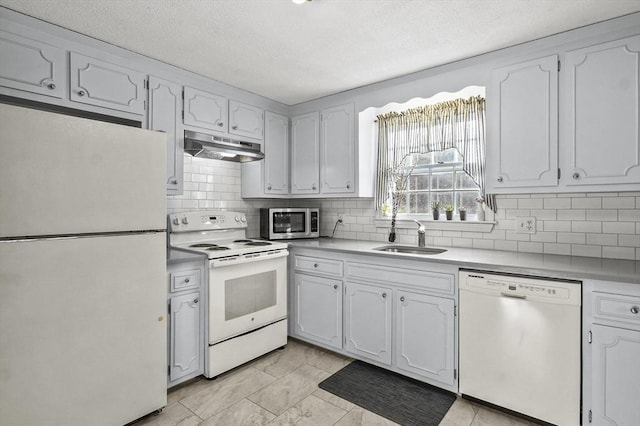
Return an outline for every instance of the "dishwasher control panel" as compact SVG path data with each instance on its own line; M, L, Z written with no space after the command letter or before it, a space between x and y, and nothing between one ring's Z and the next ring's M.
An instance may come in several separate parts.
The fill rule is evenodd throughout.
M577 281L550 279L504 274L487 273L480 271L460 271L459 288L486 294L492 294L498 296L543 300L553 303L568 304L580 304L581 298L581 283Z

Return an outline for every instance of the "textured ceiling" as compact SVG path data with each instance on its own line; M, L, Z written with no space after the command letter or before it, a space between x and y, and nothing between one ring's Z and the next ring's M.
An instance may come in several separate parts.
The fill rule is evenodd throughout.
M73 30L290 105L406 74L633 12L640 11L640 0L314 0L298 6L289 0L0 0L0 5Z

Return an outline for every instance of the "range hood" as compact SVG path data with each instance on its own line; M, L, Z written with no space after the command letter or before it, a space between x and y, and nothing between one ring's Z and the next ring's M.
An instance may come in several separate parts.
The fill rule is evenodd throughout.
M195 157L208 158L228 161L241 162L257 161L264 158L264 154L260 151L261 145L258 143L247 142L193 131L184 130L185 146L185 151Z

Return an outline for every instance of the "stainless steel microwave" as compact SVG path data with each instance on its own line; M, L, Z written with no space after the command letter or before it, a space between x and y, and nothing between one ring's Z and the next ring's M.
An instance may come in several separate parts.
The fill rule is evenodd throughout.
M286 239L309 238L319 238L319 208L260 208L260 237L271 240Z

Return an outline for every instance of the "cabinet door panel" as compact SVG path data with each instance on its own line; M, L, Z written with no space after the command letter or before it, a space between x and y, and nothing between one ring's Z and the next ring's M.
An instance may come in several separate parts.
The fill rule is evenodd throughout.
M145 108L144 74L104 61L71 52L70 57L70 97L71 101L138 114L144 114Z
M592 330L593 334L592 351L592 363L593 385L592 395L593 403L592 413L593 417L592 423L596 425L636 425L640 424L640 371L640 331L624 329L613 327L594 325Z
M229 100L229 133L241 136L258 139L262 139L263 135L264 120L263 115L263 110L259 108L232 100Z
M223 132L227 132L228 128L227 123L227 99L221 96L188 87L184 87L184 124L206 129Z
M319 193L319 130L320 117L318 112L313 112L292 118L291 165L291 194L315 194Z
M182 105L182 88L179 84L166 81L153 77L149 77L149 129L167 133L167 192L172 195L182 194L184 138L181 119Z
M185 295L173 297L171 299L171 328L170 381L173 381L199 370L201 356L200 349L200 293L196 292Z
M558 126L558 57L554 55L533 61L526 62L495 70L492 74L488 105L491 109L488 114L489 120L489 133L487 163L488 186L497 190L504 188L557 186Z
M329 346L342 349L342 281L301 274L295 274L295 285L295 333L299 335Z
M0 84L6 87L59 98L63 97L66 91L66 52L61 49L4 31L0 31Z
M640 35L628 38L569 52L563 64L566 82L563 86L565 137L564 141L568 170L566 176L566 185L607 184L640 184L640 93L639 89L640 75L639 63L640 57Z
M384 288L348 282L347 285L345 306L346 324L346 351L387 364L391 364L391 353L392 341L391 337L392 311L392 290Z
M264 166L264 190L265 194L281 194L286 195L289 191L289 151L288 147L289 135L288 117L267 111L265 114L265 127L264 150L265 155Z
M394 297L395 302L396 320L395 362L398 368L413 373L450 385L454 385L455 346L454 323L454 308L455 304L453 300L402 291L398 291Z
M355 169L354 119L354 106L351 104L328 109L322 111L321 144L321 156L320 160L322 188L322 193L354 193Z

